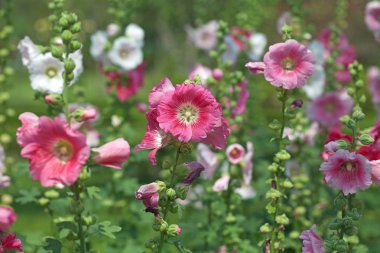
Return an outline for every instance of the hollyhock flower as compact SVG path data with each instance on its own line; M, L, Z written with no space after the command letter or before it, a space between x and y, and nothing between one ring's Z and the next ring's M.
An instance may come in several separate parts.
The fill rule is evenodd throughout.
M168 78L165 78L161 80L159 84L155 86L149 94L148 96L150 108L152 109L156 109L159 103L160 103L164 96L165 96L169 93L175 90L174 86Z
M303 86L303 90L304 90L306 95L308 98L313 100L318 97L321 96L324 90L326 75L324 69L324 67L320 65L315 65L315 70L313 74L305 86Z
M380 32L380 23L379 19L380 13L380 2L378 1L372 1L368 3L367 3L365 11L365 22L369 30L376 33Z
M310 146L313 146L315 143L315 138L317 135L319 131L319 126L317 122L313 122L310 126L305 132L304 135L304 139L303 141Z
M229 175L223 175L221 178L217 179L212 188L215 192L221 192L227 190L228 188L230 177Z
M158 111L154 110L151 112L146 113L147 122L148 122L147 126L147 130L140 144L139 144L135 147L135 151L137 152L141 150L147 150L152 149L148 156L149 160L150 160L151 164L156 165L157 161L155 156L158 150L165 146L169 141L170 140L170 136L163 131L160 127L158 122L157 121L157 112Z
M10 207L4 206L0 206L0 235L2 231L3 232L7 232L8 231L10 226L16 221L16 214L12 208Z
M249 97L249 92L247 87L248 85L248 81L246 80L244 80L236 85L240 88L240 92L238 96L238 100L236 102L236 106L232 109L231 113L233 119L234 118L238 115L240 115L244 113L246 109L246 105Z
M256 61L260 60L263 54L267 43L267 39L265 35L261 33L254 33L249 37L248 42L249 46L249 50L248 54L250 59L254 61Z
M370 91L372 98L373 103L380 103L380 70L376 67L370 67L368 71L367 78L369 86Z
M217 42L217 38L216 34L219 26L217 21L213 20L206 24L199 27L195 29L189 26L186 29L188 36L189 40L198 48L205 50L210 50L214 48L216 46Z
M337 58L335 63L341 66L342 66L343 69L335 72L335 77L337 78L338 82L344 83L348 83L352 81L352 78L349 69L349 65L353 63L356 59L356 50L351 46L346 46L345 48L341 50L341 53Z
M100 59L103 54L108 40L107 33L103 31L96 31L91 37L91 43L90 52L91 56L95 59Z
M325 140L324 144L330 143L329 142L338 140L342 139L345 140L350 143L351 141L352 143L352 137L349 135L344 134L341 130L341 126L339 125L337 125L329 129L329 132L326 141Z
M111 49L108 53L108 56L111 62L124 70L130 70L134 69L138 66L143 62L143 53L140 46L133 38L120 37L115 40Z
M235 192L240 195L240 197L244 200L251 199L255 197L256 195L256 190L250 185L242 184L242 186L238 188L235 189Z
M197 160L205 169L204 173L203 174L205 179L211 179L213 176L219 164L219 161L216 155L211 150L208 146L202 143L199 143L197 147Z
M159 187L157 183L151 183L149 184L143 185L139 188L135 194L137 200L142 200L144 205L148 209L157 209L158 207L159 195L158 191Z
M244 159L245 151L244 147L237 143L236 143L227 147L226 152L227 157L230 163L234 164L238 164L240 162Z
M323 44L319 41L318 40L314 40L310 43L309 48L313 54L316 66L317 65L323 66L325 63L325 48Z
M269 47L269 51L265 54L264 59L265 68L264 69L264 75L266 80L276 87L281 87L285 89L292 89L301 87L305 85L308 79L314 73L314 61L312 53L308 48L294 40L288 40L285 42L276 44Z
M85 136L81 133L68 127L67 123L56 117L53 121L47 117L43 116L36 121L36 116L30 113L24 113L19 116L23 124L17 131L17 142L22 146L21 156L28 159L30 163L30 171L31 175L34 180L40 181L41 185L45 187L50 187L60 183L66 185L70 185L74 183L79 176L81 169L86 162L89 156L89 147L87 146Z
M253 74L263 74L266 66L264 62L250 62L246 64L245 67L247 67L249 71Z
M212 76L212 72L211 69L200 64L196 64L189 74L188 79L193 80L194 80L195 76L199 76L200 79L202 84L205 85L207 84L207 79L211 77Z
M315 233L316 225L313 225L310 230L306 230L301 233L300 238L301 239L303 240L303 244L302 253L325 253L324 244L323 240Z
M117 35L117 34L120 30L120 29L119 25L112 23L108 25L106 29L108 36L112 37L116 35Z
M371 165L371 178L373 182L379 185L380 185L380 160L372 160L374 161L370 161Z
M371 175L371 164L364 156L341 149L341 150L336 151L333 155L328 158L328 160L321 165L320 170L324 172L324 177L326 181L331 187L336 188L342 190L345 195L352 194L356 193L359 189L363 190L368 188L372 184Z
M24 251L22 249L22 244L21 240L17 239L15 234L10 234L6 235L4 234L0 234L0 253L11 251L13 251L14 250L19 252L20 253L24 253Z
M283 25L288 24L290 27L293 22L291 15L289 12L283 12L280 16L277 21L277 27L276 25L277 31L281 36L282 32L282 29Z
M322 30L319 36L319 41L321 42L325 49L325 59L328 57L331 50L330 42L331 30L330 28L327 28ZM348 46L349 44L347 37L346 38L345 34L341 33L339 36L339 38L338 49L342 49Z
M212 77L217 81L221 80L223 78L224 74L222 70L218 68L213 70L212 71Z
M322 125L329 128L339 123L340 117L341 117L350 113L352 109L353 105L352 99L346 93L336 92L329 92L319 97L318 97L308 106L307 111L309 118L316 121Z
M186 162L185 167L190 171L184 179L183 182L184 184L188 185L192 184L192 182L198 178L202 172L203 171L205 170L204 166L200 163L195 161L187 163Z
M93 151L97 153L97 154L93 159L95 162L101 165L117 169L121 169L123 163L127 161L129 157L130 153L130 148L129 143L122 138L119 138L115 140L107 143L98 148L94 148Z
M202 86L194 84L182 84L176 86L174 91L171 91L166 94L158 105L158 115L157 120L161 129L162 129L166 132L170 133L180 141L185 142L191 141L206 142L212 142L214 137L213 129L216 133L219 128L223 130L222 111L220 104L215 99L211 92L206 89ZM225 143L225 136L218 136Z
M243 162L243 185L250 185L252 178L252 174L253 164L252 160L254 153L254 149L253 144L252 142L248 142L247 145L247 151L244 157Z
M35 58L41 54L40 50L38 48L27 35L25 38L20 41L17 47L21 54L22 60L22 62L24 66L28 66L32 61Z
M223 62L227 62L231 64L234 64L237 60L239 54L241 50L241 49L232 36L229 35L224 38L224 43L225 43L227 48L225 52L224 52L222 56L222 60Z
M217 120L214 127L208 134L206 138L201 140L203 143L211 145L215 148L218 149L224 149L226 142L227 137L229 136L230 130L227 123L227 120L222 116L221 118ZM220 106L220 110L222 110L221 108Z
M1 144L0 145L0 189L3 188L9 187L10 185L10 179L9 177L4 175L5 167L4 162L5 164L5 155L4 150Z
M126 37L132 39L141 47L143 46L144 42L144 38L145 34L143 29L139 26L137 24L131 23L126 27L125 32Z

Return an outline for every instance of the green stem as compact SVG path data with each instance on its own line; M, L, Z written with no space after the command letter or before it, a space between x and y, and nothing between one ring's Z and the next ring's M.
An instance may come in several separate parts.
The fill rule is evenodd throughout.
M83 231L82 214L82 205L80 196L82 187L81 187L79 182L78 181L73 185L72 189L75 207L74 205L73 208L75 211L75 221L77 222L78 230L78 235L80 242L80 253L87 253L85 238L84 229Z

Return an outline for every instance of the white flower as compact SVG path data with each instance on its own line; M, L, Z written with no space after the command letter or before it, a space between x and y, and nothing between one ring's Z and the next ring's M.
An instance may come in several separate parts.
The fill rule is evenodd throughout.
M69 58L71 58L75 64L75 69L73 70L74 78L70 83L70 85L74 84L76 82L83 71L83 56L81 52L81 50L78 50L73 53L69 55Z
M136 41L136 42L140 47L143 46L144 42L144 35L145 37L144 31L141 27L136 24L132 23L127 26L125 32L126 37Z
M112 49L109 51L108 56L112 63L119 66L125 70L130 70L135 68L142 63L143 59L143 54L140 46L133 40L129 38L123 37L115 39Z
M107 32L108 36L112 37L116 35L119 32L120 28L117 24L111 23L113 24L109 24L107 27Z
M212 49L216 46L217 42L217 38L216 34L218 29L218 22L214 20L212 20L206 24L197 28L193 28L189 26L186 29L189 38L192 43L197 47L201 49L207 50L211 50Z
M319 65L315 65L314 73L313 74L306 85L302 87L308 98L312 99L312 100L321 95L322 95L324 88L326 76L325 77L325 72L323 66Z
M309 48L312 52L314 57L315 63L317 65L324 65L325 61L325 49L322 43L316 40L314 40L310 43Z
M227 47L226 51L223 53L222 57L222 61L225 62L235 63L240 52L240 48L239 47L235 42L231 36L226 36L224 39L224 41Z
M4 162L5 164L5 155L3 147L0 144L0 189L8 187L10 184L10 178L8 176L4 176L5 167Z
M243 184L240 188L235 189L235 192L239 194L243 200L251 199L252 198L256 196L256 192L254 188L250 185L247 185Z
M108 39L107 40L107 35L105 32L101 31L98 31L92 35L91 38L91 42L90 53L94 59L99 59L102 55L104 51L104 49Z
M21 54L22 60L23 65L28 66L31 62L32 59L40 55L41 55L41 53L37 46L34 44L28 36L25 37L25 38L20 41L17 47Z
M254 61L257 61L261 59L265 49L267 43L267 39L265 35L261 33L255 33L251 35L248 41L250 47L249 54L249 58Z

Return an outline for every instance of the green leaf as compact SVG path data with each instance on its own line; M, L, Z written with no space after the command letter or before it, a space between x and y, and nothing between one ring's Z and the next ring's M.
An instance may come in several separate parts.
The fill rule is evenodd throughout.
M37 202L39 195L40 197L41 192L36 188L33 188L29 190L21 190L20 193L21 196L16 199L16 202L21 204L25 204L35 202Z
M44 244L43 249L50 253L61 253L62 245L62 243L58 240L52 237L46 237L45 239L44 237L45 245Z
M87 187L87 193L90 199L101 199L101 195L99 194L100 192L100 188L99 188L95 186L89 186L91 187Z
M89 232L95 234L100 234L112 239L114 239L116 238L114 234L120 231L121 231L121 227L112 225L110 221L105 221L100 223L99 223L91 226Z

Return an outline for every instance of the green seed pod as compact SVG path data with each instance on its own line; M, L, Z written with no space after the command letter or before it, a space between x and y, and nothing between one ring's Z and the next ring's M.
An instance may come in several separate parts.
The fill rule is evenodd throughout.
M64 30L61 35L62 39L65 44L69 44L73 37L72 32L68 30Z

